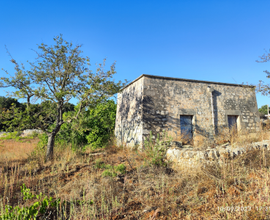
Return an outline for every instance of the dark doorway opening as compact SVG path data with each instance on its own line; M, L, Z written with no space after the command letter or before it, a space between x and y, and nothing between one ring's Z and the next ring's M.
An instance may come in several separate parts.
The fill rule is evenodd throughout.
M237 130L237 122L238 116L234 115L228 115L228 126L230 130L235 129L236 132Z
M181 134L184 141L184 142L189 143L191 143L193 138L193 127L192 122L193 116L191 115L181 115L180 118L180 122Z

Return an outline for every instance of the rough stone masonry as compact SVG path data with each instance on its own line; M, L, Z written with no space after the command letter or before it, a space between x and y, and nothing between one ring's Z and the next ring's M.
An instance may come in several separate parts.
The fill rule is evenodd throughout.
M147 75L142 75L122 89L117 98L117 111L115 133L118 144L130 147L136 146L143 147L144 138L148 138L151 130L154 139L158 137L156 136L164 131L176 141L180 141L183 137L187 137L192 140L194 146L198 146L201 140L205 138L211 138L224 130L234 127L238 130L245 129L249 132L255 132L260 130L260 123L254 86L195 80L166 77Z

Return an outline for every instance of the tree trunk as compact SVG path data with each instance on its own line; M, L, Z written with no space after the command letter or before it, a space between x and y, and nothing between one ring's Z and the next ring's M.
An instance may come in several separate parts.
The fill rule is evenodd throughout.
M46 161L54 159L53 158L53 152L55 137L56 135L52 133L48 136L47 150L46 155Z
M27 99L27 109L29 113L30 103L30 96L28 96Z
M56 135L60 129L61 125L58 124L54 130L53 130L51 134L48 135L47 151L46 154L46 161L52 160L53 158L53 151L55 140Z

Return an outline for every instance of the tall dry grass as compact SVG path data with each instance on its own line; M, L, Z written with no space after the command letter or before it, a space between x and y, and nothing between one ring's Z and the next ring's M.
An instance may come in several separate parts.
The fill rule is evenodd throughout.
M70 146L57 146L55 150L55 157L53 161L45 163L42 157L42 152L37 152L29 157L20 159L16 157L0 162L0 209L2 213L6 204L14 206L29 206L35 200L25 202L20 192L20 186L24 183L34 193L43 193L54 198L58 198L62 201L58 207L47 212L47 219L266 219L270 212L269 183L270 152L266 151L256 151L250 152L226 163L207 165L195 170L173 170L170 166L164 167L153 166L149 162L151 158L144 152L121 148L112 145L107 148L94 151L73 151ZM102 175L105 170L106 165L115 166L121 164L125 165L126 173L120 173L115 177ZM230 140L234 143L246 144L251 141L257 141L268 137L266 131L265 134L258 134L253 138L240 136ZM9 141L3 141L4 146L9 146ZM36 145L35 141L31 140L32 148Z
M34 149L39 140L37 137L36 139L32 140L31 138L31 141L27 139L23 140L20 142L12 140L0 140L0 161L11 160L19 160L26 159L31 153Z
M239 129L239 130L235 127L234 127L231 129L225 128L220 131L214 138L214 143L215 141L216 145L221 144L225 142L229 142L231 145L236 146L244 146L254 142L259 142L265 140L269 140L270 138L270 133L267 129L261 130L255 133L251 133L245 128Z

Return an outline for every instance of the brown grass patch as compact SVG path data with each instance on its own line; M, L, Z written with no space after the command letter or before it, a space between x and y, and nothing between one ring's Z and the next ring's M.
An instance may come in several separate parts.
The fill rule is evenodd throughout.
M26 159L34 149L40 139L36 138L34 139L26 139L19 141L21 142L12 139L6 140L0 140L0 161L4 161L6 160L10 161L15 160L19 160Z
M32 201L25 203L20 192L20 186L24 183L30 188L33 193L43 193L48 196L61 199L59 210L54 210L48 219L266 219L270 212L259 208L270 207L270 177L269 173L270 163L270 152L255 151L244 155L224 165L215 164L206 166L191 172L190 170L174 170L170 167L156 167L149 164L145 153L111 146L109 148L83 152L71 150L70 146L55 148L55 160L47 163L41 163L36 158L18 159L16 146L20 146L20 152L24 154L23 149L34 149L38 140L33 140L29 146L25 147L25 143L13 141L4 141L8 147L13 142L12 149L5 150L15 157L9 159L4 163L0 163L0 210L7 204L15 206L30 205ZM126 167L126 172L113 177L108 176L104 177L102 174L106 168L101 168L101 164L115 166L123 163ZM235 207L234 211L229 210L228 207ZM250 207L247 211L244 207Z

